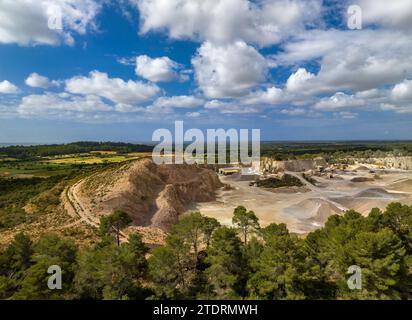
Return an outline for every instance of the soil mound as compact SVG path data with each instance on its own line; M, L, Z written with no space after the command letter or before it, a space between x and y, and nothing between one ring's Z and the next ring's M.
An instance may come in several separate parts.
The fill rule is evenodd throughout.
M412 179L408 179L403 181L395 182L393 183L388 186L388 189L393 190L404 192L412 192Z
M371 188L362 191L355 195L355 198L372 198L391 199L396 198L399 196L398 195L391 193L382 188Z
M136 161L92 175L84 181L80 187L78 196L81 201L83 207L96 217L110 214L115 209L119 208L124 210L131 216L136 226L149 226L167 230L178 221L179 215L185 211L185 207L195 202L215 201L215 191L223 186L216 175L212 170L204 169L189 165L156 165L149 159Z
M358 193L353 196L349 196L333 198L331 200L344 206L352 209L361 213L368 213L373 208L377 208L384 209L389 202L397 201L404 196L401 194L391 193L382 188L369 188Z
M305 220L309 222L314 223L317 225L323 225L327 221L330 216L337 214L341 214L343 212L338 207L326 200L317 198L311 198L313 199L308 199L301 202L283 210L288 214L290 214L297 218L301 220Z

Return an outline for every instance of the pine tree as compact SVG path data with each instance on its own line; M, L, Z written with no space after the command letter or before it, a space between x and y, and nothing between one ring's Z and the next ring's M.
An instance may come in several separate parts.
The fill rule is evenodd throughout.
M247 278L247 268L246 259L244 255L242 243L238 237L235 229L225 227L221 227L214 232L211 244L207 252L208 256L207 260L210 266L206 271L209 285L208 293L212 298L225 299L242 297L246 295L245 289Z
M100 230L103 235L109 235L114 234L116 238L118 247L120 244L120 238L121 230L131 224L132 220L126 212L120 209L116 209L111 215L104 217L100 218Z
M259 220L253 211L248 211L244 206L238 206L234 211L234 215L231 222L235 225L242 235L244 245L247 245L247 241L249 234L259 229L260 228L259 224Z

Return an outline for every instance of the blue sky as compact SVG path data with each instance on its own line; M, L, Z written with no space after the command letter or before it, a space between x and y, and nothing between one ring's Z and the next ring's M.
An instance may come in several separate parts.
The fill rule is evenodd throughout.
M412 0L387 1L379 0L335 1L305 0L125 0L121 1L97 0L2 0L0 6L0 68L0 142L65 142L79 140L150 141L152 132L160 127L173 128L174 120L183 120L186 128L260 128L263 140L306 140L411 139L412 105ZM347 7L356 3L361 10L362 30L348 29ZM62 30L49 27L49 18L61 17Z

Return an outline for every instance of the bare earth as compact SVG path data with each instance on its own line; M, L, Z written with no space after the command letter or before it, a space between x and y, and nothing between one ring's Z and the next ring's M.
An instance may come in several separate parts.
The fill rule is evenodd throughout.
M221 181L232 186L233 190L221 190L218 194L216 201L207 203L199 203L191 207L189 211L199 211L208 216L218 219L221 223L230 225L233 211L237 206L242 205L248 209L254 211L259 218L262 226L272 223L286 223L290 231L299 234L304 234L323 226L330 215L343 213L349 209L354 209L363 214L368 214L372 208L377 207L383 209L390 203L396 201L407 204L412 204L412 171L387 170L387 171L378 172L379 178L367 171L349 172L340 172L331 179L324 177L315 177L318 182L317 187L305 182L306 187L301 190L279 190L275 192L257 187L250 187L248 181L237 181L229 177L221 177ZM288 172L302 180L300 174ZM366 178L364 179L354 179L354 181L367 180L363 182L352 182L353 178Z
M223 224L230 225L234 209L240 205L254 211L259 218L262 226L272 223L286 223L291 232L305 234L323 226L331 215L342 214L350 208L367 215L373 207L383 209L390 203L396 201L407 204L412 204L412 171L405 171L390 169L384 171L378 170L374 174L360 167L355 171L336 172L331 179L326 175L313 177L317 180L316 187L303 179L301 173L286 172L298 178L304 183L303 187L268 189L250 186L248 181L240 181L232 176L221 176L219 180L233 188L222 188L212 171L195 169L194 167L156 167L150 161L144 160L120 167L112 172L97 173L73 185L62 195L67 212L73 217L93 227L98 227L100 215L109 213L115 208L124 208L133 218L135 225L143 235L147 243L161 243L169 226L176 222L180 213L198 211L207 216L214 217ZM126 239L128 231L127 229L121 238Z
M98 228L102 216L109 215L116 209L122 209L127 212L134 222L134 226L129 228L122 233L121 240L126 241L128 233L137 231L142 235L145 242L150 245L157 245L164 240L165 234L177 221L187 204L200 201L210 201L215 199L216 190L223 186L213 171L186 165L156 165L148 159L134 161L93 174L77 182L65 190L62 195L62 203L65 209L70 216L94 228Z

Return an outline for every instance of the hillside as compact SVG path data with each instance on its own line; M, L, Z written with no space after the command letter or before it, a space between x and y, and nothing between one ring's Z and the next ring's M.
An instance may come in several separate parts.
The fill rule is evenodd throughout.
M100 217L111 213L115 209L122 209L130 215L135 225L139 226L159 228L163 230L167 230L178 221L179 214L183 212L188 205L195 202L215 201L215 191L222 186L214 171L187 165L156 165L149 159L143 160L135 161L99 172L85 179L71 189L74 197L84 212L89 215L91 220L98 223Z

